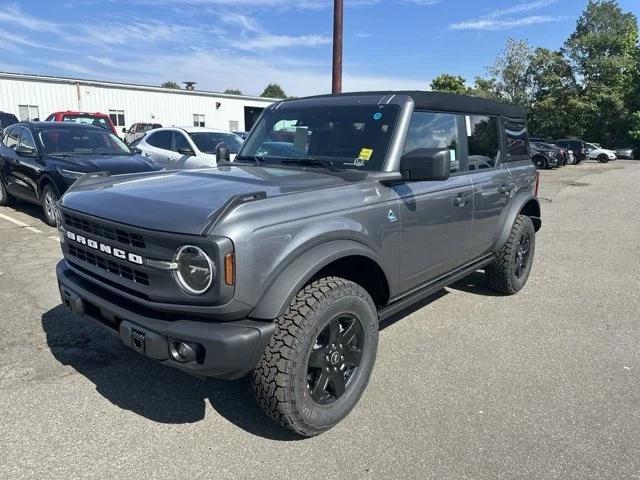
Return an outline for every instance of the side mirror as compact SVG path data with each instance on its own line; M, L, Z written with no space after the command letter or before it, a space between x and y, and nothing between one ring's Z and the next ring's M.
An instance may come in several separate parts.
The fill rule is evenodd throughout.
M142 150L141 149L136 147L132 147L131 149L133 153L138 154L136 155L140 155L142 154Z
M446 180L450 177L451 165L451 154L449 149L417 149L407 153L401 158L400 169L402 176L405 181L442 181Z
M16 153L21 156L28 157L34 157L36 156L36 152L35 148L21 145L16 149Z
M221 142L216 145L215 151L216 153L216 162L230 162L230 153L229 149L228 144L224 142Z
M190 148L178 148L177 151L179 154L187 156L194 156L195 154L195 152Z
M127 133L127 131L126 127L123 127L122 129L122 133Z

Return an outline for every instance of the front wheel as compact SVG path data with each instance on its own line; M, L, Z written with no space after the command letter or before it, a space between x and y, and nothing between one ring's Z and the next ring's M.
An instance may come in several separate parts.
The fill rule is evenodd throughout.
M495 261L485 268L485 274L490 288L498 292L510 295L514 294L521 290L526 283L531 270L535 249L535 229L530 216L518 215L514 223L506 244L497 252Z
M599 163L607 163L609 160L608 156L604 154L602 154L597 157L598 164Z
M336 277L326 277L312 283L299 292L283 316L275 320L276 326L273 336L252 376L253 391L262 410L275 421L303 436L316 436L336 425L354 408L367 385L375 360L378 341L378 318L376 308L369 294L360 286L350 281Z
M533 162L537 170L546 169L547 167L547 163L545 158L541 156L537 156L533 158Z
M42 194L42 203L45 223L51 226L55 227L57 224L55 213L55 205L59 198L58 194L52 185L48 184L43 188Z

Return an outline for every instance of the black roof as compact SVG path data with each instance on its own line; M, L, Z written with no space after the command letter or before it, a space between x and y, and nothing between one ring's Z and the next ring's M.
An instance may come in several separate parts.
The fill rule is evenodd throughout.
M526 119L526 111L521 107L517 105L500 102L478 97L437 92L417 91L366 91L364 92L352 92L335 95L320 95L306 98L324 98L338 96L342 97L355 96L374 96L382 98L394 95L405 95L412 98L416 108L464 113L472 113L498 115L520 119ZM299 100L306 100L303 97ZM289 101L297 101L294 99Z

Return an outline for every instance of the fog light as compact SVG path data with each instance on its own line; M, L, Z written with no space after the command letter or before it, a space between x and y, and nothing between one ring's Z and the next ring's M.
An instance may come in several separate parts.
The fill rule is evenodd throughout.
M169 352L171 356L174 360L178 362L183 363L195 362L197 359L199 350L201 345L179 341L174 341L170 343Z

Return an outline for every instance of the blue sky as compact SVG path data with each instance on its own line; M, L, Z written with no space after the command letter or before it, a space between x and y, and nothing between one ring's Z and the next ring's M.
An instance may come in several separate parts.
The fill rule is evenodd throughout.
M34 0L12 1L0 0L0 70L150 84L158 84L166 80L195 80L199 89L220 91L229 88L239 88L247 94L259 94L268 82L279 82L289 95L303 95L327 92L330 88L332 17L332 0ZM461 75L471 81L491 64L509 36L529 40L532 45L557 49L574 29L576 20L586 4L584 0L345 0L344 90L427 88L432 78L443 72ZM640 16L640 0L619 0L623 8Z

